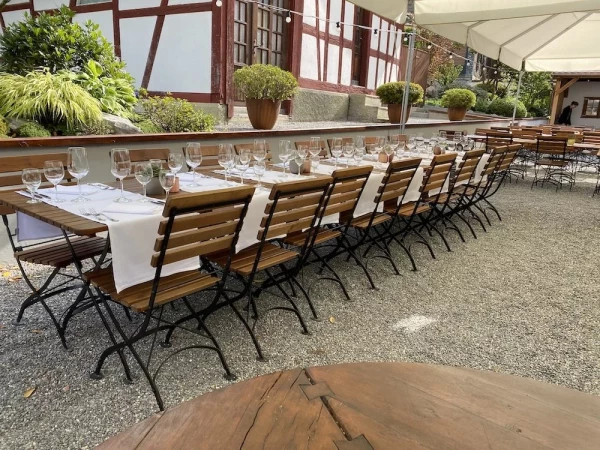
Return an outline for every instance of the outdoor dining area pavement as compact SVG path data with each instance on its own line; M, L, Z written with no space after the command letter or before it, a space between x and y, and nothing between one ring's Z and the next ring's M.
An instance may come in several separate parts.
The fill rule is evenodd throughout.
M0 192L3 215L18 213L18 230L12 230L19 271L3 286L10 301L1 305L0 331L15 342L5 342L4 366L13 368L5 381L7 410L16 415L8 419L20 432L6 434L7 443L20 438L24 413L38 422L59 403L66 416L24 433L32 438L23 448L35 448L34 442L57 442L62 449L93 445L147 416L231 381L295 367L356 361L411 361L455 365L514 373L597 394L597 343L593 339L597 311L590 306L598 290L583 274L593 271L595 257L585 244L595 238L594 216L600 211L588 187L573 183L567 189L532 189L523 151L531 151L522 143L477 144L476 139L435 133L432 137L396 135L373 140L366 138L281 142L279 149L270 149L260 140L245 146L204 147L190 142L180 155L159 149L110 151L112 175L121 182L81 184L90 170L84 148L72 148L65 154L4 158L2 184L18 188ZM578 172L581 159L561 160L564 154L538 144L531 165L544 166L545 180L557 181L555 168ZM57 239L48 243L19 248L24 239ZM48 438L48 426L62 429ZM146 197L151 182L159 190Z

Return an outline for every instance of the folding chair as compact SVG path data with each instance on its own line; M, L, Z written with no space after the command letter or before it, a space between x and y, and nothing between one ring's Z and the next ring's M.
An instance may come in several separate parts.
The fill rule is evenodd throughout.
M508 132L498 131L489 131L486 135L485 148L487 153L490 153L492 149L499 146L503 146L507 145L512 144L512 134Z
M315 179L285 182L273 186L257 238L259 242L232 255L230 269L233 276L242 283L243 287L233 298L225 297L233 304L247 297L248 303L248 312L252 311L255 327L259 317L256 300L263 291L270 289L269 293L286 301L290 306L275 306L267 310L278 309L292 312L296 315L304 334L308 334L308 330L301 314L292 297L296 296L296 287L301 291L308 303L314 318L319 317L305 288L298 279L298 275L310 255L313 235L319 222L325 198L332 180L328 177L320 177ZM283 242L285 237L304 230L310 230L298 250L286 249ZM228 262L229 252L217 252L206 256L207 261L222 267ZM255 336L251 335L260 360L264 358ZM260 272L267 277L261 284L255 283ZM291 289L291 296L286 290L286 285Z
M542 188L545 183L555 184L557 190L562 187L564 182L569 183L569 190L574 185L575 179L574 161L568 151L567 144L568 139L565 137L538 137L537 140L534 167L534 177L531 187L541 182ZM543 171L543 175L539 173Z
M348 240L347 234L352 221L355 210L373 168L371 165L362 167L335 170L332 175L332 183L324 201L324 209L320 214L321 218L339 214L338 223L322 225L322 218L319 222L315 231L299 231L288 235L283 241L287 245L295 247L301 247L305 241L308 233L313 233L313 240L310 246L310 255L316 259L312 262L321 263L320 275L325 267L333 276L319 278L329 280L339 284L346 298L351 300L347 290L338 274L328 263L333 257L338 255L340 249L344 249L343 253L348 253L363 270L374 288L373 282L366 268L354 252ZM331 241L335 243L333 251L323 257L318 253L324 246L328 246Z
M191 345L176 351L173 355L185 350L195 348L212 350L217 353L228 379L234 379L217 341L204 322L202 312L194 309L187 296L204 291L215 290L214 304L224 295L224 287L241 227L254 191L254 187L238 187L197 194L184 194L170 197L163 211L164 220L159 225L153 253L150 263L156 269L154 279L117 292L114 281L113 266L87 273L86 278L96 289L95 307L113 343L101 355L91 378L103 379L102 369L104 362L110 355L117 353L121 360L128 381L132 382L131 373L123 351L127 349L139 365L151 387L160 410L165 409L156 381L157 375L169 357L160 363L154 374L150 374L150 364L158 332L168 331L170 336L175 328L184 330L209 340L212 345ZM222 277L198 269L161 277L164 266L188 259L200 257L218 251L226 252ZM143 323L130 334L126 333L112 309L108 298L143 315ZM174 322L166 319L163 314L164 306L180 298L191 315ZM143 360L134 345L149 337L153 337L147 360ZM184 323L191 320L197 321L197 327L185 327ZM104 306L108 319L99 307ZM118 336L111 330L111 324L117 332ZM171 346L169 340L164 347Z
M63 346L68 349L65 336L66 321L62 324L48 304L46 300L71 290L81 290L78 300L85 295L85 286L77 281L81 280L83 272L83 261L106 255L108 248L107 241L103 238L95 236L85 237L68 236L64 231L62 236L27 245L18 242L18 234L16 229L11 229L8 217L16 212L8 207L0 206L0 212L15 259L24 280L32 292L22 303L14 323L20 324L26 309L38 303L42 305L53 322ZM43 170L46 161L53 160L63 161L67 181L71 181L66 169L67 153L56 154L17 156L0 158L0 187L17 189L22 187L20 171L26 168L36 168ZM53 269L50 274L38 287L25 268L23 263L28 263L46 266ZM74 267L78 275L72 275L66 272L67 267ZM52 285L58 275L63 280L56 284Z

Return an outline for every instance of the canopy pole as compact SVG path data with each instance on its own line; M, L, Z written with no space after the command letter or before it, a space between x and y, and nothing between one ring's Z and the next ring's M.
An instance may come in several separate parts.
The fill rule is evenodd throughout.
M409 103L410 91L410 86L413 64L414 53L415 45L415 32L409 34L407 61L405 76L404 80L405 82L405 86L402 106L402 110L401 129L400 127L401 134L405 134L405 126L408 119L407 115L407 111Z
M515 121L518 102L519 101L520 91L522 80L523 74L524 76L524 72L522 69L519 73L518 85L517 89L515 102L514 106L512 119L511 124L511 126L513 126Z

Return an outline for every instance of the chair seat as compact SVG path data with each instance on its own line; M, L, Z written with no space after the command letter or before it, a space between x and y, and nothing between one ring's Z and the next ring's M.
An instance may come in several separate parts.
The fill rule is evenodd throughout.
M314 245L318 245L325 242L335 239L341 236L341 232L337 230L331 230L324 228L320 228L317 233L315 238ZM284 243L297 247L303 246L308 236L308 231L300 233L289 236L284 239Z
M295 259L300 255L297 252L279 247L273 244L266 243L262 250L258 266L256 271L261 271ZM258 243L241 251L234 256L231 261L230 270L241 275L246 276L251 274L260 246ZM205 256L208 260L217 264L223 267L226 265L229 254L229 250L224 251Z
M108 295L114 300L138 312L142 312L148 310L154 280L130 287L117 294L116 290L112 265L108 267L86 274L85 279ZM163 305L199 291L212 287L219 282L219 278L213 275L203 273L197 270L184 272L161 278L154 305Z
M428 204L419 204L415 211L416 202L409 202L402 205L398 212L398 216L409 217L414 214L418 215L424 212L431 210L431 206ZM394 213L396 211L391 209L390 213Z
M350 225L356 228L363 229L368 228L372 214L373 213L369 213L353 219ZM372 227L388 221L392 218L386 213L377 213L373 220Z
M445 203L448 199L448 193L444 193L439 195L430 196L423 200L423 202L428 203L437 203L441 204Z
M73 261L73 255L68 243L65 241L55 241L50 243L42 244L14 253L14 257L20 261L37 264L45 265L53 267L62 268L69 266ZM78 237L69 239L77 257L80 261L102 254L106 245L106 239L99 237Z

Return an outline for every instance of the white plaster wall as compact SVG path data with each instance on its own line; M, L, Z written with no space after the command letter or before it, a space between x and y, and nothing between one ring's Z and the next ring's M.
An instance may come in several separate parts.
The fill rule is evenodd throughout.
M380 33L381 35L379 41L379 51L385 54L387 51L388 40L390 37L390 33L387 32L388 28L388 22L382 20L381 29L385 31Z
M328 49L327 77L326 82L338 84L338 81L340 50L339 46L331 44L329 44Z
M571 121L573 125L590 126L600 128L600 118L596 119L592 118L581 118L583 110L584 97L600 97L600 82L592 82L580 81L572 85L568 90L568 95L564 99L562 107L569 105L572 101L576 101L580 104L572 113ZM557 114L557 119L562 111L561 109Z
M212 2L214 0L169 0L168 5L174 5L189 4L208 3Z
M346 0L345 7L343 23L348 24L354 24L354 18L355 8L353 4ZM344 37L347 39L352 40L354 31L353 27L350 25L344 25Z
M380 85L384 83L385 71L385 61L381 59L379 59L379 66L377 72L377 79L375 88L379 87Z
M138 9L150 7L157 7L161 5L161 0L119 0L119 9L122 10Z
M331 22L329 24L329 34L336 36L340 36L341 32L341 28L337 29L336 22L342 22L341 14L341 10L342 0L330 0L330 18Z
M21 21L23 18L25 13L29 13L29 12L28 8L27 10L23 10L6 12L2 13L3 18L5 23L5 26Z
M372 33L371 43L371 49L376 50L378 49L379 43L381 37L381 33L379 31L375 35L374 30L370 32ZM372 24L372 28L379 30L381 29L381 19L377 17L373 16Z
M376 88L377 68L377 59L373 57L369 57L368 73L367 80L367 86L365 86L369 89L374 89Z
M318 2L318 7L320 23L319 24L319 29L323 31L327 29L327 24L324 20L327 18L327 0L317 0Z
M155 25L157 19L156 16L143 17L126 19L120 19L121 47L121 55L122 59L127 65L127 69L131 75L135 78L135 86L139 88L143 78Z
M37 11L59 8L64 5L69 6L69 0L34 0L34 9Z
M398 80L398 66L395 64L393 64L391 70L391 77L390 81L393 82L399 81Z
M166 16L148 88L152 91L195 92L207 93L211 92L211 52L212 30L212 12L201 12L200 13L180 14Z
M103 11L87 13L82 13L75 15L73 21L82 24L82 25L89 20L98 24L105 38L112 44L114 44L113 17L112 11Z
M325 52L325 44L324 40L319 39L320 55L320 68L321 80L324 80L326 77L326 73L325 75L324 70L325 56L324 58Z
M18 4L28 3L30 1L28 0L10 0L8 4L10 6Z
M393 53L395 58L400 58L402 47L403 40L404 36L400 33L398 33L396 37L395 50L395 54L393 49L390 49L390 52Z
M316 12L316 5L315 0L308 0L304 2L304 11L303 22L311 26L316 26L316 18L315 20Z
M352 50L348 48L344 48L342 52L342 63L341 80L341 84L348 86L352 84L352 79L351 81L352 73L352 60L353 54Z
M301 56L300 77L313 80L318 80L317 48L317 38L308 34L303 34L302 39L302 51Z

